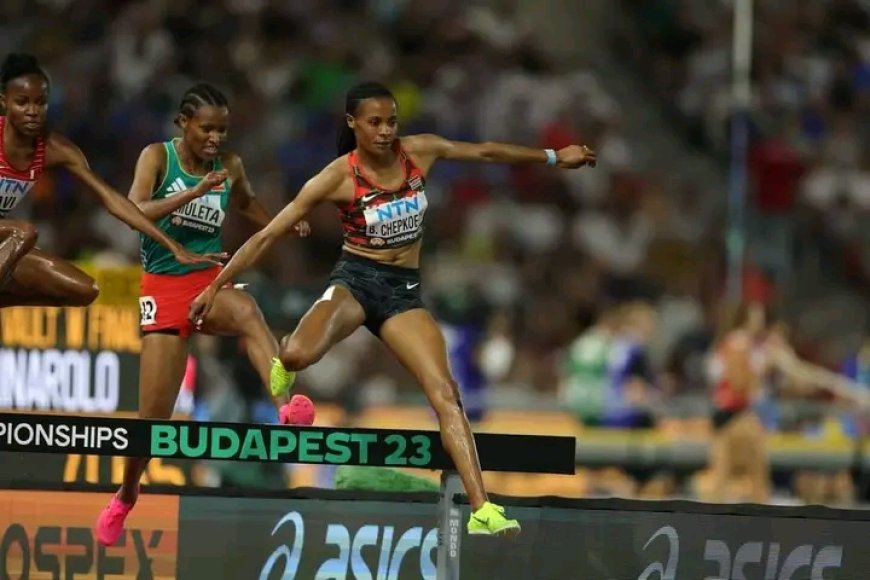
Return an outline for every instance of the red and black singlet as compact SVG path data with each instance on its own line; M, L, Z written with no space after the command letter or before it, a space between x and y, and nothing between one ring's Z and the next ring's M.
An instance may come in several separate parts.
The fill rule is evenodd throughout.
M45 170L45 140L41 137L37 138L36 147L32 162L28 168L21 170L16 168L8 161L3 144L3 136L6 125L6 118L0 115L0 218L3 218L16 207L33 187Z
M354 200L339 210L345 242L359 247L375 249L397 248L415 243L422 237L424 229L424 218L428 203L425 192L425 178L423 173L400 147L399 156L405 172L405 180L399 188L389 191L383 189L364 174L355 151L348 154L348 163L354 183Z

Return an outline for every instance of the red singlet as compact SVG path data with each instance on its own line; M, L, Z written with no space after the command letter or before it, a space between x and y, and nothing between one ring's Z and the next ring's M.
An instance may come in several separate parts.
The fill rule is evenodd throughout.
M716 354L717 361L719 368L717 372L718 376L715 384L713 400L717 409L739 412L747 408L752 404L751 394L744 391L735 389L723 375L724 369L725 349L734 348L735 341L749 341L750 347L748 354L752 371L760 376L765 366L767 354L764 343L759 344L752 342L743 332L735 331L725 339Z
M4 133L6 125L6 117L0 117L0 218L5 218L9 212L13 210L34 186L44 171L45 167L45 140L41 137L37 138L35 153L30 166L24 170L15 169L7 159L4 146Z

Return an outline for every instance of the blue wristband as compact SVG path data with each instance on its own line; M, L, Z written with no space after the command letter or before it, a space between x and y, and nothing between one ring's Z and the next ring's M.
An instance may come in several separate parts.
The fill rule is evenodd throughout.
M547 158L546 164L549 166L556 166L558 161L558 157L554 149L545 149L545 151Z

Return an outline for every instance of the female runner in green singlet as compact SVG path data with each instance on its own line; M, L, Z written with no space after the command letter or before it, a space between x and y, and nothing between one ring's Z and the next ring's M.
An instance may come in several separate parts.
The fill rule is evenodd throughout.
M231 207L259 227L265 227L272 218L255 196L238 154L220 151L229 125L228 101L220 91L208 84L199 84L186 91L175 123L181 128L182 137L147 146L140 155L129 197L152 220L172 238L190 250L222 254L221 230L228 211ZM143 338L140 358L139 417L170 419L185 371L190 337L194 332L242 337L250 360L265 385L269 384L270 367L278 351L278 344L254 300L246 292L225 285L216 295L215 306L201 325L194 326L188 319L189 306L193 299L219 275L221 267L181 264L170 254L150 240L143 238L141 257L144 271L140 286L140 307ZM113 545L121 535L125 518L136 502L140 478L150 458L127 458L123 483L120 490L100 516L97 525L97 539L104 545ZM306 222L300 222L294 230L306 237L311 229ZM292 378L282 385L283 393L289 388Z

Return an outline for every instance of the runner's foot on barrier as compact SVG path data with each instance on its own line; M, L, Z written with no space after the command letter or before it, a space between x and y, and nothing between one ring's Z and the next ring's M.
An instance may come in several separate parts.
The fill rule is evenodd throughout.
M100 544L104 546L111 546L115 544L123 533L124 525L126 518L135 505L135 501L129 504L120 500L116 494L101 513L97 521L95 528L96 536Z
M479 509L473 512L470 516L467 526L468 533L472 535L503 535L513 537L520 533L521 527L518 521L513 519L507 519L505 516L505 511L503 507L486 501Z
M279 419L282 424L291 425L313 425L315 416L315 408L313 403L308 397L298 394L292 397L289 403L282 406L279 411Z
M292 387L295 382L296 374L294 371L288 371L283 364L278 358L273 358L270 373L270 389L273 397L279 397L285 395Z

